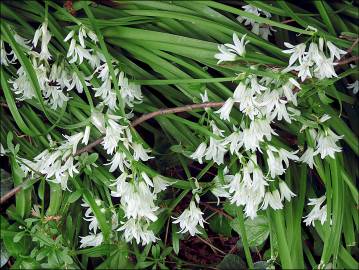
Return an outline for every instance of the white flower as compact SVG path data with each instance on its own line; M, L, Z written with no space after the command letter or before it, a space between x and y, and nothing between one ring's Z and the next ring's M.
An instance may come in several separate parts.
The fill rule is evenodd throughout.
M40 59L44 60L48 60L51 59L51 55L48 49L48 43L50 42L51 36L51 35L47 28L47 21L44 21L41 26L36 30L34 35L33 42L32 42L35 48L37 47L38 40L41 38L41 46Z
M253 75L250 75L250 80L251 90L258 94L259 94L263 91L268 89L267 87L263 86L258 83L257 76Z
M79 166L78 162L77 164L74 164L74 159L71 155L66 161L62 167L61 166L60 171L67 172L71 178L72 177L73 177L75 173L77 174L80 172L77 169L78 165Z
M238 206L242 205L245 206L244 208L246 216L252 219L256 217L259 206L264 196L265 192L265 186L268 185L266 181L260 168L258 167L254 167L254 163L250 162L244 167L243 172L244 175L242 179L241 173L238 173L231 177L229 184L225 186L228 188L231 195L230 202ZM252 179L250 174L253 174Z
M241 40L240 41L236 33L233 33L233 41L234 45L230 44L225 44L226 47L229 48L229 51L233 52L240 56L244 56L246 51L245 52L245 47L249 42L250 41L245 41L246 34L242 36Z
M107 151L107 154L111 154L111 156L117 147L119 141L124 133L126 126L122 126L114 121L113 119L108 119L108 124L106 128L106 131L105 136L102 143L101 143L106 151Z
M1 143L0 144L0 156L2 156L6 155L6 151L7 152Z
M17 163L19 163L20 167L24 173L25 177L31 174L31 177L34 177L35 173L33 170L37 170L38 166L38 164L29 160L25 159L26 158L17 157L18 161L21 161ZM0 143L0 156L6 155L6 154L8 151L4 149L2 145Z
M151 150L149 149L144 149L144 146L143 148L142 144L137 143L133 143L132 146L134 152L133 156L136 161L140 160L145 161L149 160L150 159L154 157L150 157L147 153L151 152Z
M268 36L271 35L270 30L275 31L269 25L265 25L257 23L254 19L248 18L244 16L238 16L237 19L241 24L243 21L245 26L249 25L253 26L251 31L257 35L259 35L263 38L267 40L268 40ZM242 6L242 10L243 9L247 12L251 13L257 16L261 16L263 14L266 18L270 18L271 14L269 12L262 10L259 8L249 5Z
M251 13L257 16L260 16L260 9L254 6L250 5L245 5L241 7L243 10L249 13ZM254 19L248 18L244 16L238 16L237 19L240 23L244 22L244 25L254 25L256 23Z
M197 148L195 152L191 155L189 156L193 159L198 161L201 165L203 162L202 160L205 155L205 154L207 147L207 146L205 142L202 142Z
M307 54L305 58L305 62L306 61L312 64L317 63L324 55L322 49L320 51L317 44L313 42L310 43L309 48Z
M105 125L105 118L103 113L97 111L93 111L91 114L91 122L101 133L105 133L106 130Z
M220 164L222 164L224 160L224 156L227 151L225 147L226 143L222 140L218 140L213 138L214 137L210 137L210 142L208 147L205 153L205 159L208 160L212 160L219 165Z
M273 27L269 25L265 25L261 27L259 27L259 31L257 34L254 30L254 28L252 28L252 33L253 31L256 34L262 37L263 39L268 40L269 36L272 35L271 31L276 32L276 30L272 28Z
M274 147L270 145L269 144L267 151L268 158L267 161L269 172L272 179L276 176L281 175L285 172L285 167L289 167L289 159L296 161L299 159L295 154L299 151L290 152L282 148L278 150ZM285 166L284 168L283 163L284 161Z
M275 190L271 192L269 191L266 192L264 198L263 203L261 209L265 210L266 209L267 209L269 205L272 209L277 210L282 209L283 207L282 201L278 190Z
M8 55L5 49L4 43L3 40L0 40L0 54L1 52L0 57L1 55L0 60L0 65L8 66L9 64L13 64L15 62L13 58L11 61L8 57Z
M358 93L359 91L359 82L357 79L354 83L350 84L347 85L348 90L349 89L352 89L354 95Z
M59 86L53 86L47 85L43 90L44 97L48 99L47 102L51 107L51 108L55 110L59 107L60 109L69 99L69 97L65 95Z
M158 208L154 203L155 196L151 191L148 186L144 181L138 181L130 183L125 182L123 179L119 179L116 184L116 191L110 193L114 197L121 197L121 205L127 218L133 218L138 219L142 218L153 222L157 220L157 217L155 213L158 209Z
M307 216L303 217L305 222L306 226L312 225L314 228L315 224L314 221L319 220L321 223L323 225L327 219L327 205L324 205L322 208L321 206L324 202L326 200L326 196L324 195L323 197L310 199L308 205L312 205L314 206L313 208Z
M230 193L227 191L226 186L232 180L233 176L231 175L223 175L223 184L222 182L219 177L220 176L216 176L213 180L213 186L211 189L212 194L217 197L217 205L219 205L220 201L220 197L226 198L230 198Z
M14 38L17 43L18 44L23 47L27 51L31 49L29 45L26 45L31 43L31 40L28 40L22 37L16 33L14 33ZM16 54L15 54L12 50L10 54L13 54L13 58L12 61L15 61L17 58Z
M203 222L204 224L203 214L200 209L196 205L196 203L192 200L190 204L189 208L185 209L182 214L173 221L174 225L175 224L179 223L180 229L181 227L180 233L184 233L189 232L191 236L193 236L197 233L201 232L196 228L198 224L199 225L203 228L204 226Z
M308 147L307 149L299 159L299 161L303 162L304 163L308 164L308 166L312 169L313 169L314 159L315 154L314 153L314 149L312 147Z
M228 98L224 104L219 110L218 110L214 112L220 114L220 119L224 120L229 121L229 116L231 112L232 108L234 104L234 99L232 98Z
M298 77L301 78L302 83L306 78L312 78L312 75L310 69L313 65L314 64L312 61L305 59L304 59L302 63L298 66L291 68L292 69L298 72Z
M142 242L143 247L144 246L152 242L156 242L157 239L154 234L152 230L148 230L149 223L144 223L138 220L132 218L127 221L122 223L124 224L121 227L116 230L119 231L124 231L124 237L126 242L130 242L134 239L135 239L137 244L139 244Z
M104 164L107 165L111 165L109 172L114 172L117 168L120 169L121 173L125 171L125 167L130 168L130 164L126 158L126 155L122 152L118 152L120 151L116 152L112 159L110 163Z
M282 197L280 197L283 202L284 197L287 201L291 201L291 198L296 196L289 188L287 184L283 181L280 181L279 184L280 196Z
M286 122L291 123L291 118L287 110L286 104L288 102L280 99L276 104L275 109L271 112L270 117L271 120L277 118L280 122L283 118Z
M238 156L240 156L240 155L239 151L243 144L243 133L239 130L235 130L235 131L224 139L225 145L230 144L230 145L229 149L231 154L235 154L234 153Z
M127 172L123 172L119 177L114 180L116 181L109 185L112 186L116 186L116 191L112 191L111 194L112 196L117 197L121 197L123 193L124 192L128 189L128 185L130 185L127 181L126 183L126 179L132 177L132 175L128 175Z
M118 83L120 87L121 96L124 101L129 107L133 107L135 103L141 103L143 98L140 85L138 85L132 82L130 83L126 77L125 76L124 72L121 71L119 76Z
M91 59L88 59L88 61L92 69L96 69L101 66L102 63L105 62L106 62L106 60L103 54L100 52L96 50L97 51L93 51Z
M165 179L166 178L160 175L156 175L153 179L152 178L154 187L153 192L156 194L167 189L167 187L171 185L171 183Z
M234 53L230 50L224 45L218 45L218 50L221 52L214 55L214 57L219 60L218 61L217 64L220 64L221 62L228 61L235 61L236 59L236 54Z
M244 129L243 130L243 135L242 139L243 145L246 151L247 150L256 151L257 147L258 149L260 148L259 144L260 142L260 138L256 135L260 135L256 133L256 129L252 128L246 128Z
M97 233L99 234L91 234L87 236L82 237L80 236L81 239L80 242L81 243L80 248L84 248L89 246L93 246L93 247L101 245L103 241L103 234L101 233Z
M287 54L291 54L289 61L289 66L291 66L297 61L295 60L299 60L300 63L302 63L305 53L306 45L303 43L296 45L295 46L287 42L284 42L284 44L288 49L282 51Z
M265 136L268 141L271 141L272 135L272 134L277 136L278 135L272 128L270 124L272 124L271 123L270 119L266 118L256 118L255 120L251 122L250 127L250 128L254 134L255 134L259 141L264 141L264 138Z
M326 114L322 115L322 116L319 120L320 123L323 123L331 118L332 117L327 114Z
M91 127L90 126L86 126L83 138L81 142L85 145L87 145L89 140L90 136Z
M80 44L83 48L86 48L84 40L87 36L95 43L98 41L96 34L83 25L81 25L78 32L78 37ZM65 42L67 38L66 36L65 40Z
M70 80L71 78L71 83L67 83L67 85L66 85L68 89L67 89L68 91L74 89L76 89L78 93L82 93L83 91L83 85L81 81L76 72L73 72L71 75ZM88 86L92 85L87 81L85 81L85 84Z
M200 92L200 96L203 103L209 102L209 100L207 91L206 89L202 95Z
M63 41L66 42L73 38L75 32L73 31L75 30L71 30L67 35Z
M329 129L324 130L326 131L320 131L317 137L317 146L315 151L314 154L315 155L320 153L321 157L321 159L323 159L327 156L329 156L334 159L335 157L335 153L337 152L341 152L342 148L336 145L336 143L339 139L343 138L343 136L339 136Z
M21 96L16 98L19 100L22 100L31 99L36 96L36 94L32 87L32 85L28 77L26 72L23 67L22 65L16 72L18 76L17 78L13 80L9 80L9 81L12 85L12 90L16 95L20 95Z
M341 55L343 55L347 54L347 52L343 50L342 50L335 46L332 42L328 41L326 41L326 44L330 52L330 57L331 59L335 59L335 58L339 60L340 58L341 60Z
M334 63L332 58L328 58L324 56L316 62L317 67L314 70L314 74L316 78L321 79L336 77L338 77L334 69L334 67L336 64Z
M301 89L300 85L295 79L291 78L290 78L287 83L284 84L281 89L283 90L283 94L284 94L287 100L288 101L292 102L295 106L297 106L297 102L296 95L297 94L293 93L294 87L296 87L299 89Z
M71 136L66 135L62 135L67 139L67 142L60 148L65 148L72 147L72 153L74 156L75 152L76 154L77 146L82 138L83 138L84 134L83 132L79 132L81 133L77 133Z
M89 230L93 230L93 231L96 235L97 231L98 227L99 227L99 223L97 219L93 214L92 210L88 204L86 203L84 203L80 205L84 207L88 207L85 213L85 217L83 219L90 222L89 226Z
M72 39L70 43L70 46L67 55L68 58L72 57L71 58L69 61L69 63L74 63L78 61L79 59L78 64L80 64L82 63L84 59L91 60L92 60L91 50L83 48L81 45L76 44L76 43L75 39Z
M152 180L150 178L145 172L141 172L142 179L144 180L147 185L152 187L154 186Z
M224 137L223 132L224 134L224 130L221 129L217 127L217 126L213 120L211 120L210 123L210 125L212 129L213 134L218 135L216 136Z

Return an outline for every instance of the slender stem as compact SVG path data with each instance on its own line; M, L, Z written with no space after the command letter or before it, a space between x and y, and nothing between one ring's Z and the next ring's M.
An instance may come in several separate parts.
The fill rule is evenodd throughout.
M254 269L254 266L250 251L246 233L244 221L243 212L243 207L239 207L241 208L237 211L237 213L239 220L239 227L241 235L245 255L249 269Z
M290 252L285 233L285 227L282 216L284 211L280 210L270 210L271 214L271 220L273 221L275 229L274 230L276 234L278 242L278 247L279 255L281 263L281 267L284 269L293 269L291 257Z

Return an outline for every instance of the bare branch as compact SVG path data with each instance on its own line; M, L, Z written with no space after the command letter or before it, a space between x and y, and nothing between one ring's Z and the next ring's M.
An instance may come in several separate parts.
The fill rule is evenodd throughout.
M165 109L161 109L157 111L146 114L133 121L132 126L133 127L135 127L140 124L150 119L160 115L177 113L191 111L195 109L200 109L214 107L219 107L223 106L224 102L209 102L205 103L202 103L187 105L179 107L169 108Z

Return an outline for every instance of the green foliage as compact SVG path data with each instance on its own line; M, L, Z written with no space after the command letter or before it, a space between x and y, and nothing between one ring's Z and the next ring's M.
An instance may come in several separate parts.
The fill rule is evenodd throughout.
M357 211L359 195L356 180L359 176L357 165L359 152L358 99L346 86L359 78L358 70L349 65L358 62L358 24L357 2L317 1L305 3L286 1L241 1L237 3L218 1L106 1L99 3L87 1L2 1L1 6L1 41L9 58L16 58L15 64L3 65L3 46L2 51L0 108L1 116L0 142L6 151L1 166L0 192L2 197L13 188L21 187L14 197L1 203L1 254L0 267L10 266L15 269L166 269L179 268L258 269L357 268L359 218ZM193 161L191 155L199 144L217 136L210 129L210 120L226 132L243 121L243 113L237 108L232 109L230 122L222 121L214 108L189 109L184 112L167 114L161 113L135 127L129 123L142 115L165 108L180 107L202 102L201 94L206 91L210 102L222 102L231 97L238 84L252 74L285 82L297 75L296 71L284 74L280 72L288 65L289 55L282 52L284 42L309 44L322 38L351 53L343 59L354 59L351 63L336 65L337 77L320 80L310 78L300 82L297 97L299 114L291 124L276 120L272 127L280 135L272 139L273 145L301 155L308 146L314 147L313 139L305 127L319 130L328 128L345 137L339 142L343 153L336 153L335 159L315 157L313 169L291 162L285 174L268 182L267 190L276 190L278 180L285 181L296 196L285 202L282 210L260 209L254 220L244 215L243 206L236 206L223 197L216 206L212 192L217 177L223 186L227 184L223 171L227 170L234 175L243 168L243 159L233 156L220 166L206 159L203 165ZM81 25L93 31L99 39L97 44L85 41L88 48L103 55L113 80L109 87L117 95L119 108L110 112L118 117L133 113L133 118L121 118L134 140L152 149L153 158L146 161L130 160L130 166L134 169L130 181L135 182L144 171L151 179L161 174L170 185L165 191L155 195L158 203L157 220L148 225L148 229L153 231L158 241L141 246L138 242L126 243L123 231L117 231L129 219L121 206L121 198L111 196L114 181L120 176L119 170L109 172L108 162L112 157L98 144L74 157L78 172L68 177L67 188L51 181L23 160L32 160L44 150L55 151L66 135L83 132L85 127L91 127L90 143L101 137L102 133L93 123L94 112L109 112L93 89L100 86L100 80L86 61L81 64L70 63L67 55L70 45L63 39L72 30L78 30ZM64 63L72 73L77 75L84 92L68 91L69 100L61 108L53 109L46 99L37 74L38 70L15 33L31 41L36 30L45 20L52 35L48 48L52 56L51 63ZM200 196L199 206L207 222L195 237L178 232L182 229L172 221L181 215L196 194ZM236 61L217 64L214 55L218 52L217 45L231 42L233 32L249 40L245 55ZM126 74L129 82L142 85L143 103L126 108L118 81L117 67ZM307 204L309 198L317 198L326 195L326 220L313 222L315 226L306 227L302 220L313 208ZM83 218L88 208L98 224L98 232L103 233L103 240L98 246L80 248L81 237L90 235L89 222ZM34 94L31 99L21 99L19 94L14 92L12 81L18 77L21 67ZM266 40L252 32L252 27L236 21L238 15L248 18L265 27L273 27L276 31ZM271 13L271 17L261 17L240 8L246 3ZM265 167L266 151L258 159L259 166ZM118 144L124 152L132 150L122 141ZM325 114L332 117L323 123L319 119ZM80 142L77 150L85 146ZM40 45L34 51L39 52Z

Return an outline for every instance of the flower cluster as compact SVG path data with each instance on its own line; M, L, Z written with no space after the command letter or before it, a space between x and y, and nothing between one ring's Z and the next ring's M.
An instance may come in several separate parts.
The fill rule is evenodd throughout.
M76 88L79 93L82 93L83 87L76 73L70 71L68 67L63 62L60 64L56 61L50 63L52 57L49 51L48 45L51 39L51 35L47 28L47 24L45 21L36 31L33 40L32 39L33 49L27 44L31 43L15 33L14 34L16 42L20 45L31 60L40 88L43 97L45 101L51 108L55 110L64 106L64 104L70 99L66 92ZM9 80L12 86L12 89L17 96L17 100L24 100L31 99L36 97L36 92L24 67L22 66L16 71L17 77ZM1 41L1 65L15 64L17 59L16 54L12 51L8 54L5 50L3 41ZM41 40L40 53L36 51L40 39ZM10 55L14 56L10 61L9 57Z
M345 55L347 52L336 47L333 43L329 41L325 41L325 47L324 44L324 39L320 36L318 44L314 42L310 43L308 50L306 50L307 46L304 42L297 45L293 45L287 42L283 43L288 49L282 51L285 53L291 55L289 61L289 66L282 72L290 71L294 71L298 72L298 76L303 82L306 78L310 78L314 77L320 79L328 78L337 77L334 67L336 66L335 59L339 60L341 57L341 55ZM329 56L325 53L329 51Z
M245 41L246 34L242 36L241 41L238 37L236 33L233 33L233 44L230 44L218 45L218 50L219 48L220 53L215 54L215 58L218 59L217 65L218 64L222 63L220 62L229 61L235 61L237 58L237 56L244 56L246 51L245 52L245 48L246 44L250 41Z
M324 122L330 119L330 116L325 114L317 121L322 125L321 128L316 129L314 128L310 128L303 126L302 130L308 129L308 133L313 144L307 146L307 148L299 160L307 164L311 168L313 168L314 162L314 157L319 154L321 159L325 159L328 156L334 159L337 152L341 152L342 148L336 144L338 141L343 138L343 136L339 136L334 133L329 127L323 125Z
M197 225L204 226L203 211L202 213L200 209L197 205L193 199L190 203L189 207L182 212L183 213L172 222L175 224L179 224L180 228L181 228L180 233L184 233L189 232L191 236L193 236L198 233L200 233L201 232L197 229Z
M20 157L21 167L26 175L36 172L43 174L48 181L60 184L63 190L68 189L68 181L69 177L73 177L79 173L79 165L74 156L77 150L77 147L80 142L86 145L88 143L89 133L80 132L70 136L64 134L65 140L58 146L50 140L50 149L45 150L35 157L33 161L21 158Z
M97 54L92 54L92 49L89 49L86 47L85 38L89 38L92 42L97 43L98 39L95 33L83 25L80 25L78 31L77 35L75 35L75 31L71 30L65 38L64 41L66 42L70 40L70 44L69 49L67 55L68 58L71 58L69 62L72 63L76 63L81 64L85 58L91 63L98 63L103 57Z
M212 119L209 123L214 134L200 144L190 157L201 163L205 160L212 160L218 164L224 164L225 154L236 155L240 162L240 170L233 175L226 174L223 181L219 181L218 176L213 180L214 186L211 191L218 197L228 198L230 202L239 206L244 206L245 214L251 218L256 217L258 210L270 207L274 209L282 209L284 200L290 201L295 195L284 181L280 179L289 166L290 161L300 161L306 163L312 168L314 164L314 156L319 155L323 159L328 156L334 158L334 153L342 151L336 142L343 137L337 135L324 124L330 117L324 114L317 123L323 128L311 128L307 131L312 136L313 145L309 145L301 157L296 156L299 150L291 151L272 142L272 137L279 134L271 127L275 122L283 120L288 123L297 122L303 118L295 107L298 105L297 98L297 92L301 89L301 85L293 78L286 75L275 77L260 77L254 74L241 75L237 78L243 78L236 88L232 96L228 98L220 109L214 112L223 120L233 122L233 131L228 132L218 128ZM307 53L304 44L296 45L285 53L292 53L289 63L289 67L283 73L296 67L291 66L297 61L301 64L306 61L312 61L320 66L319 59L331 59L333 67L335 59L339 59L345 52L337 48L330 42L325 42L331 56L327 58L323 53L323 39L319 39L319 46L312 43ZM236 57L229 54L234 52L233 47L227 44L219 47L220 53L214 56L220 61L233 61ZM239 122L230 118L231 110L236 107L243 114ZM314 68L314 73L317 78L331 77L328 72ZM260 155L266 165L267 173L264 173L258 161ZM205 92L201 97L208 102L208 97ZM303 126L302 131L309 127ZM233 41L238 44L238 39Z
M102 232L98 232L99 228L99 223L91 208L88 203L85 202L80 205L86 208L84 220L90 222L89 225L89 235L81 237L80 238L80 244L81 242L80 248L83 248L91 246L97 246L102 244L103 240L103 234ZM118 226L118 217L115 211L111 211L110 216L111 214L111 225L113 230L117 228ZM98 207L100 207L100 211L103 213L110 212L105 208L103 206L103 202L99 199L95 199L95 202Z
M113 83L108 64L104 63L96 68L95 73L99 73L98 74L97 78L101 79L102 83L99 87L94 87L95 97L101 97L103 103L107 106L112 110L118 109L117 102L117 98L116 93L112 87ZM121 98L126 106L133 107L137 103L141 103L143 98L141 91L140 86L132 82L129 82L125 76L124 72L120 71L118 67L114 69L115 76L118 76L117 82L120 90ZM117 65L118 63L117 61L113 61L113 65Z
M307 226L311 225L315 227L315 222L316 220L320 221L322 225L324 224L327 219L327 204L323 205L326 199L325 195L319 198L315 198L309 199L309 201L308 205L314 206L313 207L313 208L308 215L304 217L304 221Z
M268 40L269 35L272 35L271 31L276 31L269 25L257 23L254 19L248 18L244 16L238 16L237 19L240 23L244 23L245 27L250 25L252 27L251 30L254 34L261 36L263 39ZM255 15L260 17L262 15L268 19L270 19L272 15L268 12L254 6L250 5L245 5L241 7L243 8L242 9L247 12Z

